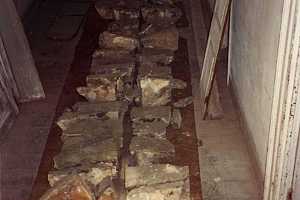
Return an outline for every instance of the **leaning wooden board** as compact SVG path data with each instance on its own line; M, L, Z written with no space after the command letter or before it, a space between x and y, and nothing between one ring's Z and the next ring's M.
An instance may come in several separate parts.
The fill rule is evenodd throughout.
M11 66L12 72L14 76L19 93L18 102L24 102L44 98L45 96L42 85L39 78L27 39L25 35L23 27L20 19L17 13L13 0L1 0L0 11L0 33L4 42L4 44Z
M232 0L218 0L216 2L213 16L210 29L203 65L199 87L200 85L201 116L203 119L206 117L209 99L212 87L215 71L215 67L220 47L222 40L228 14L229 7Z

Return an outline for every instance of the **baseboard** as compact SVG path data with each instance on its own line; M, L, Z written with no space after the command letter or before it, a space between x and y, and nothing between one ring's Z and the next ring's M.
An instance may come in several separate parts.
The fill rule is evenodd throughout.
M228 87L229 87L230 95L231 93L233 103L237 111L237 113L239 117L241 128L243 134L246 139L248 152L249 152L250 158L253 165L253 169L255 174L258 185L259 190L260 188L260 192L261 196L263 194L264 182L264 176L259 166L259 163L258 154L256 150L253 138L250 133L250 130L246 122L245 114L243 113L238 99L236 95L235 91L237 91L237 88L233 81L230 79Z

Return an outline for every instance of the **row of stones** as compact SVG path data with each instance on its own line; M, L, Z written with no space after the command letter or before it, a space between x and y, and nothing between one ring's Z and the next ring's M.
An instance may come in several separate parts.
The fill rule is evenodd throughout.
M86 86L77 88L77 92L88 100L87 102L79 102L62 114L57 123L63 132L61 138L64 143L60 153L54 158L55 170L49 172L48 178L51 189L40 199L44 200L61 199L98 199L120 199L125 192L125 199L131 200L144 199L163 199L167 200L184 199L189 199L189 174L188 167L175 166L170 164L175 157L175 147L167 140L166 129L170 124L179 129L181 125L181 111L170 106L172 89L183 89L187 86L185 82L173 78L169 64L174 60L174 53L178 48L178 30L174 24L181 16L181 11L169 1L154 1L148 2L132 0L116 0L112 1L96 1L96 9L101 17L112 21L106 31L99 35L99 47L94 53L90 73L86 79ZM130 133L124 131L127 121L126 116L128 112L132 129ZM178 108L191 102L188 98L173 104ZM129 164L123 161L127 159L126 154L122 154L128 147L129 157L134 161ZM133 136L127 147L124 137L130 137ZM121 181L121 188L118 192L116 185Z

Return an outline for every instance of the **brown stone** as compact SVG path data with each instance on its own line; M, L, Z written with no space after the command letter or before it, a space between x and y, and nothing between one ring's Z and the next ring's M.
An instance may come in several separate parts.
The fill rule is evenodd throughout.
M179 109L173 109L172 113L172 117L171 122L172 126L177 129L180 129L182 124L182 117L181 113Z
M132 51L139 47L139 43L138 39L134 37L117 34L111 33L106 31L99 35L99 46L103 48L118 49L125 49L131 51Z
M139 19L134 19L136 20L121 20L110 23L108 27L107 31L111 33L118 34L131 37L137 37L137 35L139 31Z
M123 49L108 49L98 48L100 49L96 49L92 56L93 58L110 59L114 59L114 63L117 58L117 60L126 58L127 57L132 56L132 55L129 50ZM102 62L101 64L103 64Z
M65 199L72 200L95 200L95 198L89 187L81 177L77 176L72 176L62 180L58 183L52 188L47 191L40 199L41 200L67 200Z
M156 121L152 122L147 122L135 124L134 122L133 127L133 135L138 136L143 136L161 138L166 139L166 129L168 125L165 123L161 121Z
M147 33L141 38L141 42L143 46L143 47L148 48L167 49L168 50L175 51L178 49L178 45L179 35L177 28L173 26L165 28L162 29L158 29L157 31Z
M182 14L181 10L179 8L171 6L161 5L159 6L150 6L144 7L141 9L143 18L146 22L157 25L159 24L163 24L167 25L174 24L181 18Z
M158 106L154 107L134 107L131 111L131 119L133 123L137 124L146 122L161 121L169 125L171 120L171 107L167 106Z
M174 59L174 52L170 50L161 49L143 48L141 53L138 55L139 61L141 64L142 65L145 63L156 63L162 65L167 65L171 63Z
M174 159L175 153L175 149L174 147L168 140L164 139L149 137L139 136L135 136L137 137L133 137L129 148L132 155L134 155L139 166L140 165L147 165L155 163L166 162L171 161Z

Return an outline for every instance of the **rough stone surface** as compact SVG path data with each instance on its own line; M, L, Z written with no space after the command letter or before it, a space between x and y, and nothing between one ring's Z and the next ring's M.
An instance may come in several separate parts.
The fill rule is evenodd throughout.
M92 56L94 58L101 58L102 60L107 58L108 59L114 59L114 63L115 61L116 60L123 59L130 56L133 56L129 50L123 49L110 49L100 48L95 50ZM103 64L102 62L101 64Z
M112 177L116 176L117 170L116 172L116 167L111 164L107 163L96 163L98 164L88 165L83 165L76 167L69 168L60 170L50 171L48 175L48 181L50 185L52 187L60 181L65 178L69 176L78 175L90 185L94 188L103 181L106 177L110 177L111 180L113 178Z
M182 124L182 117L181 113L179 109L173 109L172 114L172 116L171 123L174 128L180 129Z
M131 37L137 37L137 35L139 31L139 19L134 19L136 20L121 20L110 23L107 31L108 31L111 33L118 34Z
M132 122L137 124L140 123L148 122L161 121L167 124L170 124L171 118L171 107L167 106L158 106L154 107L134 107L131 111L131 118Z
M193 103L193 97L185 97L187 98L180 99L173 104L174 107L179 108L183 108Z
M124 49L132 51L139 47L139 42L137 38L123 35L111 33L110 33L106 31L99 35L99 46L104 48L119 49Z
M173 89L185 89L187 87L187 83L186 82L179 79L172 79L171 86Z
M184 181L188 180L189 174L189 168L186 166L184 167L167 164L155 164L157 165L152 165L133 167L127 167L125 170L125 187L129 189L138 187L143 186L147 186L159 184L170 183L180 181Z
M158 31L146 33L141 39L141 44L142 42L143 47L148 48L169 49L168 50L176 51L178 49L178 45L179 35L177 28L172 26L167 28L156 30Z
M166 162L171 161L174 159L175 153L175 149L173 145L168 140L151 137L139 136L135 136L137 137L133 137L129 148L130 149L130 153L135 156L138 165L148 165L154 163Z
M93 163L102 162L113 163L117 163L119 152L120 147L114 139L108 139L104 141L91 141L87 144L82 145L80 144L71 146L71 147L62 150L58 155L54 157L55 168L57 169L61 169L78 165L85 163Z
M151 6L143 7L141 10L143 19L148 23L157 24L167 25L174 24L181 18L182 14L181 10L179 9L180 8L168 6L163 5L159 6Z
M67 199L72 200L95 200L95 197L88 185L85 182L80 176L72 176L62 180L58 183L52 188L47 191L40 199L41 200L63 200Z
M145 106L158 106L165 105L171 101L171 69L168 67L159 67L154 63L147 63L140 68L138 78L139 87L141 88L141 97L142 105Z
M174 52L170 50L161 49L143 48L141 53L138 56L139 61L143 66L143 63L148 63L150 62L159 64L163 65L167 65L171 63L174 59Z
M104 62L102 58L97 58L92 60L92 62L90 72L92 74L97 74L101 75L118 77L124 82L132 82L133 80L133 75L135 68L135 58L131 56L130 56L128 57L127 57L122 60L115 60L119 58L108 58L110 59L109 63L105 61ZM104 63L108 63L109 64L102 64ZM114 63L110 62L114 61Z
M151 200L189 200L186 198L182 198L184 190L184 183L183 181L179 181L177 182L169 183L156 185L148 186L144 186L130 190L127 195L127 200L140 200L144 199Z
M161 121L155 121L153 122L146 122L137 124L133 124L133 135L138 136L144 136L160 138L166 139L166 129L168 125L165 123Z

